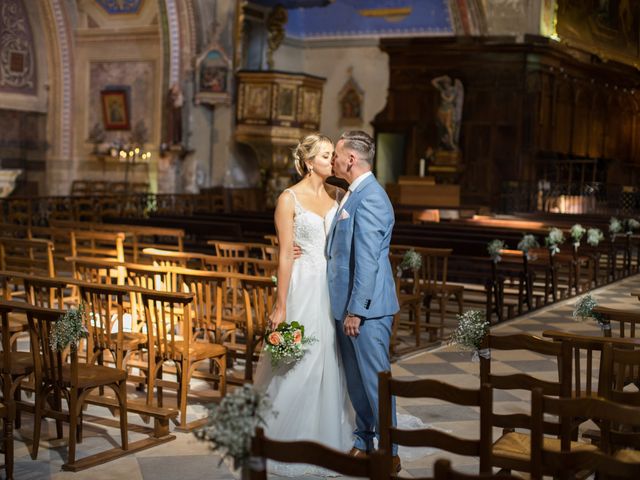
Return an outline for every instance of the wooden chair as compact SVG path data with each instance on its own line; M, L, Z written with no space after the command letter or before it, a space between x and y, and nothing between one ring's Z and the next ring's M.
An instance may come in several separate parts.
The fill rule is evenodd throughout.
M553 475L557 478L574 478L580 472L591 471L617 478L637 479L640 475L640 453L636 450L620 450L616 452L610 449L609 434L609 425L613 423L636 427L640 427L640 409L599 398L555 398L544 396L541 389L537 388L532 392L531 437L531 478L535 480L542 479L542 474ZM571 420L576 417L587 417L593 419L601 428L601 449L589 448L574 448L576 443L571 441ZM552 446L544 435L545 414L559 417L562 426L561 445L559 449L555 444L555 438Z
M193 332L193 294L146 291L142 293L141 297L145 310L149 340L148 345L148 385L149 395L153 395L154 386L156 390L158 407L163 405L162 368L165 362L175 363L178 380L178 408L180 410L179 429L188 430L202 426L202 421L187 423L186 415L189 384L195 368L200 361L213 361L217 368L217 381L220 397L224 396L226 389L226 348L221 345L208 342L196 342Z
M521 478L502 472L498 472L497 474L489 473L482 473L477 475L458 472L453 469L451 465L451 461L447 459L437 459L434 465L434 480L497 480L501 479L506 480L516 480ZM424 479L417 479L420 480L426 480Z
M241 282L244 304L244 322L237 325L245 337L241 340L233 337L224 344L229 350L230 354L237 358L244 357L245 365L244 377L240 379L229 379L235 383L251 382L253 378L253 368L258 359L263 336L266 331L268 314L272 311L275 301L276 287L270 278L243 276Z
M490 385L484 384L478 389L469 389L456 387L440 381L427 379L408 381L393 379L390 372L380 372L378 378L379 402L380 448L385 454L390 466L391 458L391 445L395 444L416 447L421 446L433 447L460 455L479 457L479 469L481 473L491 473L491 453L492 431L491 418L492 390ZM461 438L439 430L431 428L416 430L403 430L392 426L392 413L391 404L393 396L404 398L431 398L449 402L454 405L476 407L480 407L479 436L475 439Z
M76 348L69 348L69 363L65 362L63 352L55 351L51 346L50 340L52 329L65 311L29 306L24 306L29 324L33 356L35 379L35 410L32 458L37 459L42 418L48 416L66 421L70 424L67 463L63 465L63 469L72 470L79 468L75 459L77 438L81 429L83 405L89 391L102 387L110 387L117 397L120 417L121 453L128 449L126 374L124 370L96 365L79 364ZM46 409L46 399L50 393L59 389L63 390L68 403L68 411ZM82 459L82 465L103 463L105 459L96 454L92 460Z
M419 285L419 270L403 271L400 266L402 261L402 255L390 255L390 259L396 288L396 293L399 304L399 310L394 317L392 330L391 347L392 352L395 351L395 347L397 343L397 332L400 326L404 323L403 312L407 313L409 327L413 329L415 338L415 346L420 348L421 342L420 311L423 299Z
M267 439L262 428L257 428L251 443L251 460L248 467L250 480L267 480L266 460L272 460L284 463L300 463L318 466L349 477L367 478L373 480L387 480L390 467L384 455L380 451L375 451L365 457L353 457L338 451L316 443L303 441L285 442Z
M490 384L494 390L532 390L540 387L546 396L571 397L571 349L569 344L565 343L549 341L534 336L521 334L505 335L487 334L481 348L490 350L490 358L480 356L480 372L481 382ZM524 412L518 413L495 412L492 405L490 415L491 422L494 427L503 428L503 433L492 445L491 465L508 470L529 471L531 462L530 439L529 432L516 431L516 429L530 430L530 415ZM517 351L533 353L557 364L557 374L552 380L523 373L498 374L491 371L491 364L498 351ZM558 436L560 432L559 424L548 421L545 425L547 432ZM557 450L560 446L560 440L548 440ZM574 448L583 448L576 444Z
M51 277L55 277L54 256L54 247L51 241L43 239L28 239L0 238L0 269L5 270L15 270L35 274L47 275Z
M609 321L610 328L617 324L619 326L618 331L619 337L623 338L627 337L634 338L636 337L636 324L640 324L640 311L631 311L627 309L617 309L598 305L593 309L594 313L597 313L603 316L605 320ZM613 334L611 328L603 330L604 335L609 337Z
M135 317L130 315L131 326L125 326L125 313L129 313L126 304L131 291L125 286L99 285L88 283L77 283L81 300L89 319L87 326L89 333L87 344L87 363L104 365L104 352L108 351L111 355L116 368L126 370L126 363L130 353L138 350L147 343L147 335L139 331L138 325L134 325Z
M73 277L77 280L96 284L107 285L111 284L124 285L126 277L126 268L125 263L114 259L105 258L83 257L67 257L66 260L72 264Z

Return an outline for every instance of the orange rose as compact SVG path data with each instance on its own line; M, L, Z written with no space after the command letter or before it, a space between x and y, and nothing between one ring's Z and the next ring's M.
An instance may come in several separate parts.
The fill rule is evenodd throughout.
M269 343L273 345L278 345L283 342L284 339L283 339L282 335L278 332L271 332L273 333L269 334L268 339Z
M302 334L301 330L295 330L293 333L293 338L294 344L298 344L301 343L302 339Z

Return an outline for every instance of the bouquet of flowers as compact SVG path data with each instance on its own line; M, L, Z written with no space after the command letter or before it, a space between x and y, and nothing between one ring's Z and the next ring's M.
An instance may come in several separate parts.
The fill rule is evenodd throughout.
M495 264L501 261L501 255L500 257L501 250L505 249L506 247L505 243L501 240L495 239L488 243L487 250L491 259L492 259Z
M457 315L458 323L456 329L452 332L449 343L453 345L458 345L466 350L474 350L474 361L479 355L488 358L489 352L480 349L483 340L490 328L490 323L486 320L485 313L479 310L470 310L461 315Z
M84 322L84 308L81 303L78 309L70 309L55 322L50 335L49 342L52 349L56 351L62 351L69 346L75 350L80 340L88 337L88 331Z
M534 235L530 234L524 234L517 246L518 249L527 255L527 259L531 259L530 258L528 251L533 248L537 248L540 246Z
M601 314L597 312L593 312L593 309L597 306L597 302L591 294L586 294L586 295L578 299L573 312L573 318L577 321L585 321L590 318L595 319L603 330L607 330L611 328L608 320Z
M565 240L563 232L559 228L554 227L550 231L548 235L545 239L545 244L551 250L551 255L555 255L555 254L560 252L558 245L562 244Z
M316 338L304 336L304 326L295 321L288 323L282 322L274 331L266 332L265 341L265 350L271 354L271 361L273 366L276 367L282 364L287 365L295 362L301 359L304 355L305 351L303 346L314 342Z
M250 443L255 431L256 427L266 424L264 418L272 406L267 396L258 392L251 385L247 384L227 394L219 404L210 406L207 426L193 433L198 439L210 442L212 450L221 450L223 456L221 462L227 457L232 458L236 469L246 464L250 455Z
M613 242L614 240L615 242L615 238L618 233L622 232L623 228L622 223L615 217L610 217L609 231Z
M422 256L414 250L410 248L404 255L400 267L403 270L411 269L413 271L420 269L422 265Z
M604 236L601 230L597 228L590 228L587 232L587 243L592 246L598 246L598 245L604 238Z
M631 235L632 233L640 228L640 221L639 223L636 219L630 218L628 219L627 219L625 223L626 225L626 233L627 235Z
M582 238L586 232L586 229L579 224L576 224L572 226L570 230L570 234L573 240L573 244L576 249L580 247L580 242Z

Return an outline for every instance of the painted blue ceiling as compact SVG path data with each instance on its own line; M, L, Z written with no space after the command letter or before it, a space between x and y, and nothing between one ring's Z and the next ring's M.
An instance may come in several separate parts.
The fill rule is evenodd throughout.
M102 7L105 10L110 14L133 14L138 12L142 4L143 0L96 0Z
M432 35L445 35L454 33L447 0L334 0L332 4L322 7L296 8L288 11L289 19L286 28L287 36L297 38L308 38L375 37Z
M310 7L321 6L329 4L332 0L251 0L251 3L255 3L261 5L269 7L273 7L279 4L288 9L304 7Z

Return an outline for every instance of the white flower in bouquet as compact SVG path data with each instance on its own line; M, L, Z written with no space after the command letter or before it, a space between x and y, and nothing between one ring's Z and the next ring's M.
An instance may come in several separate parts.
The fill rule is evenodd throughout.
M580 246L581 239L582 239L586 232L586 229L580 224L576 224L572 226L570 230L570 234L573 240L573 243L576 248Z
M615 217L610 217L609 231L611 235L612 241L614 241L618 233L622 232L623 228L622 223Z
M600 229L596 228L590 228L587 232L587 243L592 246L598 246L599 243L604 239L604 235Z
M546 246L550 249L552 256L560 252L559 245L561 245L565 240L563 232L559 228L553 227L550 231L548 235L545 239Z
M232 459L236 469L245 465L249 461L251 440L257 427L265 424L265 418L272 406L268 396L257 391L251 385L247 384L229 393L216 405L208 406L209 414L207 426L193 433L197 438L204 441L210 442L213 451L220 450L223 456L221 462L228 457Z
M495 239L488 243L487 250L490 257L494 263L498 263L502 259L500 255L501 251L507 248L505 244L502 240Z
M485 313L479 310L470 310L461 315L457 315L458 325L452 333L449 342L452 345L458 345L466 350L479 350L482 344L483 339L489 331L490 327L490 323L486 320Z
M528 260L530 257L528 253L530 249L536 248L540 247L540 246L534 235L530 234L525 234L517 245L517 249L521 251L526 254Z
M627 235L631 235L632 233L640 228L640 223L635 219L631 218L626 220L626 231Z
M84 322L84 308L82 304L77 308L68 310L55 323L51 331L49 342L52 349L56 351L62 351L69 346L74 350L76 349L80 340L88 337L88 331Z
M593 319L597 321L599 325L603 330L610 329L609 321L601 314L597 312L593 312L593 310L598 304L594 297L590 294L586 294L576 302L572 316L575 321L585 321L589 319Z

